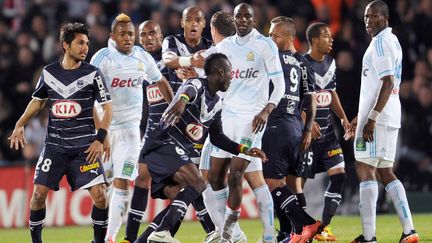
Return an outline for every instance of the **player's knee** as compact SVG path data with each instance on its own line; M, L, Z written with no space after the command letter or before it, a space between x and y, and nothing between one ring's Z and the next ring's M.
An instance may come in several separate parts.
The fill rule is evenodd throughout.
M243 173L240 171L231 171L229 175L228 181L229 185L241 185L243 177Z
M106 208L108 204L107 201L106 190L106 186L103 184L99 184L101 185L97 185L92 188L92 197L94 205L99 208Z
M204 179L200 176L199 176L195 178L193 178L193 180L188 184L193 187L194 187L194 188L198 193L202 193L205 189L206 187L206 183Z
M151 177L146 175L139 175L135 180L134 182L136 186L141 187L139 188L149 189L150 187L151 181Z
M224 182L224 178L222 177L220 177L210 172L209 174L208 172L208 181L211 186L213 190L220 190L227 186L226 185Z
M47 195L46 193L40 192L36 190L33 193L31 200L31 207L32 209L36 209L43 208L45 206L45 202Z
M357 162L356 165L356 173L358 177L359 181L376 180L375 176L375 172L370 166L366 164L361 162Z

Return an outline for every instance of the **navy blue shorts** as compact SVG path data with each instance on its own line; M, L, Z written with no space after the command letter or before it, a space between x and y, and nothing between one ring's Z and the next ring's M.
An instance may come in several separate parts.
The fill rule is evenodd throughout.
M263 163L263 172L264 178L278 179L282 179L288 174L297 174L296 170L301 162L299 154L301 139L303 138L300 136L290 136L284 132L284 128L286 124L282 122L275 126L268 126L264 134L262 141L262 149L266 154L268 158L267 162Z
M169 185L173 185L177 184L172 180L172 177L179 168L187 164L192 162L185 150L181 149L180 147L173 144L165 144L149 149L143 147L139 159L140 163L146 163L148 167L152 180L151 190L151 194L153 198L159 198L164 199L168 198L163 194L163 188Z
M42 151L36 166L34 177L34 184L37 184L45 186L55 191L59 190L59 183L65 174L72 191L82 188L88 188L94 185L102 183L106 183L104 176L104 171L102 162L90 163L86 160L87 154L84 153L84 150L71 153L61 153L45 147Z
M314 178L315 174L320 173L326 171L331 168L344 161L343 153L341 148L336 138L335 138L322 142L318 143L314 141L311 146L303 155L303 162L301 166L300 172L300 176L306 178Z

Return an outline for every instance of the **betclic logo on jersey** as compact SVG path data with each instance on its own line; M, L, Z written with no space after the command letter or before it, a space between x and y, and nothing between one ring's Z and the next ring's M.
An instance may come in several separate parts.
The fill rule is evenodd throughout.
M114 77L111 82L111 87L117 88L128 87L139 87L143 84L144 80L143 77L139 77L134 79L130 78L126 79L122 79L120 78Z
M320 90L316 92L316 96L317 106L320 107L327 107L331 104L332 98L331 93L329 91L325 90Z
M57 118L73 118L77 116L81 113L82 109L79 103L76 102L71 100L59 100L55 102L54 102L51 109L52 114Z
M146 91L147 99L150 105L151 104L155 104L160 103L164 101L164 99L157 85L158 84L153 84L155 85L150 85L146 87Z
M245 70L241 70L237 68L236 70L232 70L231 73L231 79L243 79L258 78L259 70L255 70L252 68L248 68Z

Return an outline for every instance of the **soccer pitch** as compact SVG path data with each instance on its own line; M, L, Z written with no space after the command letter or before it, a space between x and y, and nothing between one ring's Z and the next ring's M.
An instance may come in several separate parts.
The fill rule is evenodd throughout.
M43 234L44 243L60 243L58 242L73 243L90 242L92 234L92 229L90 226L82 227L48 227L44 229ZM357 216L335 216L332 222L332 230L338 238L338 242L349 242L357 236L361 231L360 218ZM402 231L400 224L396 215L379 215L377 218L377 236L378 242L387 243L393 243L398 242ZM204 232L198 222L184 222L176 236L176 238L185 243L197 243L202 242L205 236ZM416 229L420 236L422 242L432 242L432 214L414 214L413 218ZM16 243L31 242L30 238L28 228L20 229L0 229L0 242L5 243ZM240 223L242 229L246 234L248 238L248 242L254 243L259 239L262 233L262 226L258 219L252 220L241 220ZM124 225L119 233L117 241L119 241L124 234ZM140 232L144 230L147 224L141 224Z

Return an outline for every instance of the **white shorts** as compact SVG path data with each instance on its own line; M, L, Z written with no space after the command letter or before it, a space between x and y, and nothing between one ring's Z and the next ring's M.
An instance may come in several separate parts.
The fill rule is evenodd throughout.
M357 161L365 163L378 168L387 168L392 167L395 159L397 143L399 129L392 127L379 124L376 124L374 134L374 141L370 143L364 141L362 137L364 125L360 126L357 126L356 137L354 143L354 151L355 157Z
M223 130L224 134L232 140L238 143L248 145L246 146L251 147L261 148L261 140L264 133L265 127L262 131L255 134L252 130L252 124L253 116L251 117L243 116L245 117L237 117L233 118L229 117L222 118ZM253 157L248 156L243 154L234 155L219 148L214 145L211 154L212 157L221 158L231 158L234 156L242 158L251 161L250 162L245 172L250 172L255 171L262 170L262 164L261 159Z
M207 138L203 146L203 148L201 152L199 167L200 170L210 170L210 161L211 153L213 149L214 146L210 143L209 138Z
M109 160L104 164L105 174L106 178L109 183L115 178L127 179L131 181L137 178L138 172L136 167L140 152L140 131L139 127L130 127L132 128L109 130L109 139L111 147L111 156Z

